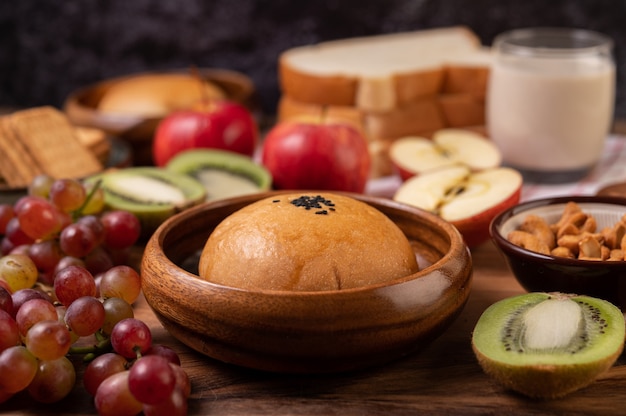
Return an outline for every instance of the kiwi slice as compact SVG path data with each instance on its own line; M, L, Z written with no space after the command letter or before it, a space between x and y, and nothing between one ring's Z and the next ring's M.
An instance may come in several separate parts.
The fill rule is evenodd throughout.
M179 153L169 161L165 168L169 171L189 175L204 185L207 193L206 200L214 200L254 193L269 190L272 182L271 174L262 166L254 162L250 157L226 150L210 149L194 149Z
M553 293L528 293L500 301L487 308L479 319L473 332L472 341L473 350L483 370L508 388L533 398L545 399L562 397L590 384L613 365L623 350L625 335L624 317L620 309L607 301L591 297Z
M192 206L204 201L206 194L205 188L201 183L186 175L155 167L131 167L118 170L109 171L89 178L88 181L101 181L101 186L105 193L105 204L108 209L119 209L128 211L137 215L145 233L151 233L166 219L172 215Z

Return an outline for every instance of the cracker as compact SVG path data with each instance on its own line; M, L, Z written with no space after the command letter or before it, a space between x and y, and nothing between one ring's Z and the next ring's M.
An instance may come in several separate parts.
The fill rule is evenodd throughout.
M2 116L0 119L0 174L9 186L14 187L21 187L28 186L34 177L43 172L27 150L20 138L13 129L9 116Z
M79 178L88 176L102 170L103 166L99 160L78 140L73 126L62 112L52 107L46 106L16 112L9 116L13 128L38 166L47 174L55 178Z

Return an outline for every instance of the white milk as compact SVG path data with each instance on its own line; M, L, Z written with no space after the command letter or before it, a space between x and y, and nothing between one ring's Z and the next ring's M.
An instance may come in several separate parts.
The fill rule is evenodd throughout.
M506 53L496 55L490 77L487 102L487 117L489 134L500 149L506 164L527 171L554 173L589 169L600 159L606 136L610 129L613 117L615 74L614 64L610 56L589 53L579 56L533 56Z

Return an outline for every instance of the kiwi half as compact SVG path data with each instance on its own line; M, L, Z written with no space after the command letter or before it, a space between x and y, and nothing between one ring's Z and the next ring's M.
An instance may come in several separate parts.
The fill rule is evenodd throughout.
M590 384L613 365L623 350L625 335L624 317L620 309L607 301L586 296L569 295L558 293L528 293L500 301L487 308L479 319L473 332L472 341L473 350L483 370L506 387L530 397L545 399L562 397Z
M250 157L226 150L210 149L194 149L179 153L171 159L165 167L169 171L189 175L204 185L207 193L206 200L213 200L249 194L269 190L272 182L271 174L262 166L254 162Z
M105 204L108 209L120 209L134 213L139 219L145 235L151 233L166 219L172 215L192 206L204 201L206 194L204 186L189 176L155 167L131 167L118 170L110 171L91 177L88 181L101 181L101 186L105 193Z

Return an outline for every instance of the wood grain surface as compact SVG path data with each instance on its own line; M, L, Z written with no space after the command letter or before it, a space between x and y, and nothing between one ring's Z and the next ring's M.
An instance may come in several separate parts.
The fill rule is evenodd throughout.
M500 299L523 292L492 243L488 242L473 250L474 276L469 301L461 315L449 329L425 350L376 368L350 373L319 376L297 376L253 371L224 364L198 354L173 339L160 325L143 299L136 304L136 315L151 325L155 342L170 345L181 355L182 364L192 380L192 393L189 402L189 415L396 415L417 414L440 415L593 415L626 414L626 360L622 356L614 367L590 386L561 399L548 401L532 400L503 389L484 374L474 358L470 343L471 332L478 318L487 306ZM0 406L0 414L96 414L91 398L79 382L73 392L61 402L50 405L33 403L26 395L20 394Z

